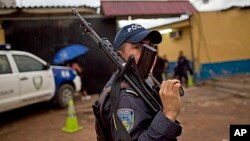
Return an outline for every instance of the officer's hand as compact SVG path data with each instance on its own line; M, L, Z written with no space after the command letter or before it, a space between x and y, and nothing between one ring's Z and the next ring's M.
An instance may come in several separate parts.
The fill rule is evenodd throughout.
M181 109L181 101L179 93L179 90L181 85L179 80L173 79L175 80L170 80L164 81L162 82L161 87L159 93L163 107L163 112L167 118L174 122L179 114Z

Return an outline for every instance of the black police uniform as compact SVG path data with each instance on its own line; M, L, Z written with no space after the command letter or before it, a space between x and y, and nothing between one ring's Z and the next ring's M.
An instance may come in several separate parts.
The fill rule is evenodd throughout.
M146 104L136 93L132 88L128 87L124 88L121 88L120 92L119 103L117 114L119 118L125 127L132 139L132 140L145 141L177 141L176 137L181 134L182 128L178 121L174 122L170 121L163 113L162 111L155 113L149 109ZM117 131L115 129L114 123L112 117L112 110L110 97L108 97L104 104L104 110L103 112L104 116L104 120L107 124L106 130L108 130L114 141L118 141L119 139ZM106 86L111 84L111 79Z

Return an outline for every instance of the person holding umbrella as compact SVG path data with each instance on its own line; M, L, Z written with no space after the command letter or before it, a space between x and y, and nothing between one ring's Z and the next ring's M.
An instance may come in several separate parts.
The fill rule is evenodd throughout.
M81 95L82 95L81 99L83 100L87 100L91 99L91 96L88 95L86 88L86 80L84 72L84 69L81 67L80 66L77 62L78 61L72 60L66 62L66 66L71 68L75 70L80 77L81 79L81 85L82 83L81 88Z
M56 54L53 61L53 64L63 64L69 67L74 69L81 78L82 85L81 90L82 100L87 100L92 98L88 95L86 88L86 82L84 70L81 66L77 63L76 58L87 53L89 49L85 46L80 44L71 44L59 50Z

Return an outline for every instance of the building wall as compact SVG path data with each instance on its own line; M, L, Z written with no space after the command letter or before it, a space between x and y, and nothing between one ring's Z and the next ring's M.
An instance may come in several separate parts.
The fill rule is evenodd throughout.
M236 8L225 11L213 12L201 13L197 13L192 19L193 30L194 40L194 45L196 49L196 55L200 60L201 63L208 63L228 61L237 60L250 59L250 42L249 38L250 26L249 27L250 19L250 9L240 9Z
M228 75L237 73L241 73L250 72L250 43L249 36L250 28L249 24L250 14L250 9L233 8L225 11L196 13L191 19L192 23L192 29L194 49L196 65L200 67L197 70L199 77L202 79L210 78L215 76Z
M0 44L5 44L5 36L4 31L1 27L0 29Z
M178 30L180 31L180 35L179 38L171 38L169 33L162 34L162 38L163 38L162 42L158 45L158 53L162 58L165 54L166 55L168 60L170 63L170 64L169 72L172 74L174 70L178 56L180 51L183 51L185 56L191 61L192 61L191 45L190 42L189 22L188 20L177 23L168 25L167 25L155 28L153 29L159 31L164 29L168 29L170 28L174 30Z
M250 22L250 9L248 8L243 9L237 8L232 8L224 11L210 12L194 13L189 20L188 20L155 28L153 28L159 31L163 29L172 28L181 30L181 36L177 39L173 39L169 37L169 34L163 34L163 40L161 44L159 44L159 50L158 54L161 56L166 53L168 59L171 63L170 64L170 72L172 72L177 59L178 53L181 49L189 60L193 61L195 73L195 79L209 79L213 77L241 73L250 73L250 42L249 38L250 28L249 24ZM191 34L189 33L191 28Z

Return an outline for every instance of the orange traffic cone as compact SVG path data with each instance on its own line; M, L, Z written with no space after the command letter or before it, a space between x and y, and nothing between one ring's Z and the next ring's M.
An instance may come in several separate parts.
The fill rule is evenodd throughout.
M74 107L74 103L72 99L69 100L68 109L68 116L67 118L65 127L62 128L62 130L66 132L71 133L81 130L84 127L82 127L78 125L78 121L76 116L76 112Z

